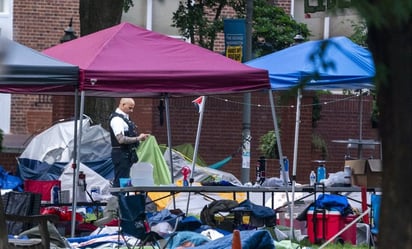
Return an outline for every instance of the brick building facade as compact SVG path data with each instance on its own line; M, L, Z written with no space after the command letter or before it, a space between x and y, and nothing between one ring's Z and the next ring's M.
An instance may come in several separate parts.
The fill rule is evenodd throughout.
M344 156L347 152L345 145L332 143L333 139L359 138L359 103L358 98L349 98L338 95L321 95L320 103L329 103L322 105L321 118L314 129L312 125L312 111L313 93L303 93L298 152L298 163L297 182L307 182L309 173L317 165L311 161L319 159L319 152L312 149L312 133L318 134L327 141L329 154L327 164L328 172L340 171L344 165ZM63 34L63 30L73 16L73 29L79 34L78 1L38 0L34 6L32 1L26 0L14 0L14 40L40 51L58 43ZM243 98L242 94L220 96L216 95L207 97L206 108L200 140L199 153L207 163L212 164L236 152L241 144ZM57 120L72 117L74 112L74 96L67 96L12 95L12 105L11 134L34 134L47 127ZM191 102L195 97L173 98L170 102L170 111L172 138L172 144L176 145L184 143L194 144L195 140L198 121L198 114ZM252 137L251 148L251 165L250 178L252 182L255 178L255 166L260 155L258 149L260 137L274 127L267 93L258 92L252 93L251 132ZM150 132L155 136L159 144L167 144L166 124L160 125L160 114L158 110L159 99L144 99L136 99L136 107L133 118L137 123L141 132ZM276 110L280 121L283 154L288 157L292 166L295 128L296 99L292 96L287 103L281 102ZM369 139L377 139L377 130L371 128L369 120L372 104L371 96L366 96L363 100L363 137ZM221 169L240 178L241 166L241 155L236 154L232 160ZM16 169L16 162L15 158L19 154L0 153L0 163L13 173ZM279 164L273 160L268 160L267 177L278 176ZM290 1L274 1L289 12ZM367 152L375 157L379 157L379 150ZM278 98L280 93L275 93Z
M319 134L327 143L328 149L327 166L328 172L335 172L341 170L344 165L344 157L347 153L346 145L333 143L331 140L351 138L357 138L359 133L359 103L358 98L347 99L347 96L337 95L321 95L320 103L327 103L322 105L321 118L317 123L317 128L312 128L312 105L313 99L310 93L306 93L302 100L302 104L298 150L298 166L297 179L301 182L307 181L310 170L314 169L317 165L312 161L321 159L320 152L312 149L312 133ZM229 156L236 152L241 144L243 94L235 95L218 95L208 96L200 140L199 153L207 163L212 164ZM197 128L199 115L191 102L195 97L185 97L183 98L171 98L170 103L170 114L173 145L188 143L194 144ZM250 173L251 181L255 178L255 166L261 153L258 149L260 137L274 127L269 104L268 93L252 93L251 132L252 136L251 149L251 169ZM155 136L159 144L167 144L167 132L165 123L160 126L160 114L157 108L160 100L140 98L136 100L136 108L132 118L138 123L140 132L149 132ZM280 103L276 110L280 123L283 154L289 158L292 166L294 145L296 102L296 98L291 98L287 104ZM377 129L372 129L369 120L371 108L371 96L363 98L363 138L376 139ZM221 169L232 173L240 178L241 154L236 154L230 162ZM267 177L278 176L279 164L276 160L268 160ZM363 153L368 156L379 157L379 149ZM12 163L9 167L12 171L15 164L15 158L8 156ZM28 111L28 116L35 116L36 110ZM73 106L67 103L65 109L73 110ZM52 121L67 117L60 116ZM352 155L356 155L356 151L351 151Z

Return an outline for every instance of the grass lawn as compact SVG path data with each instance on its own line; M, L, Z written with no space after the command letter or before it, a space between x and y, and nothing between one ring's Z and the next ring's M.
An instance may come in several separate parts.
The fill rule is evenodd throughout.
M371 248L367 245L353 245L349 243L342 244L336 243L331 243L324 247L326 249L368 249ZM300 244L302 248L306 247L307 248L316 249L320 247L322 245L313 245L309 243L300 243Z
M338 243L331 243L324 247L326 249L367 249L371 248L367 245L366 244L362 245L353 245L349 243L342 244ZM316 249L320 247L322 245L313 245L308 241L303 241L299 243L302 248L307 248Z
M332 242L325 247L323 248L328 249L370 249L369 245L365 244L359 245L353 245L350 243L341 244L336 242ZM293 240L293 241L294 246L292 247L298 246L297 248L313 249L317 249L323 244L311 244L311 243L308 238L306 238L300 241L298 241ZM268 229L268 230L272 235L276 240L276 237L273 229ZM284 229L288 227L277 226ZM279 245L282 249L283 247ZM282 245L285 246L288 244L284 245L286 244Z
M359 245L352 245L351 243L347 243L343 244L331 242L330 244L323 248L330 249L368 249L370 248L369 245L365 244ZM305 247L313 249L316 249L320 247L322 245L320 244L312 245L307 238L298 243L302 248Z

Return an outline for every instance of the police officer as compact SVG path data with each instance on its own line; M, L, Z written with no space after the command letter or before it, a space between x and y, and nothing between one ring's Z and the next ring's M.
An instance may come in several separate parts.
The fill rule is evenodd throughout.
M118 108L110 116L110 129L112 149L112 161L114 165L114 175L113 187L119 187L120 185L119 178L130 178L130 169L134 163L138 161L136 150L140 141L145 141L150 134L138 133L136 125L129 119L129 114L132 113L135 106L135 101L131 98L121 98Z

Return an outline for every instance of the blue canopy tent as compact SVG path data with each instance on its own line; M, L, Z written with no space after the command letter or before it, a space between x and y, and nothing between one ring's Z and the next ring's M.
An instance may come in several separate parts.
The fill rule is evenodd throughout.
M268 70L269 74L269 78L272 90L288 90L301 84L305 81L304 90L310 90L337 89L369 89L374 87L373 79L375 75L375 71L372 56L368 50L354 43L349 39L345 37L335 37L330 39L305 42L244 63L250 66Z
M289 90L296 87L298 91L296 110L296 119L293 162L292 185L292 201L290 213L293 214L293 205L296 173L300 112L301 89L310 90L339 89L369 89L374 88L375 67L371 53L366 49L354 43L349 39L345 37L334 37L329 39L305 42L258 58L247 62L244 64L257 68L268 70L271 90ZM278 144L279 156L283 158L280 142L280 138L274 108L272 92L269 90L275 129ZM291 233L293 229L293 218L291 221ZM283 160L280 160L283 169L284 169Z

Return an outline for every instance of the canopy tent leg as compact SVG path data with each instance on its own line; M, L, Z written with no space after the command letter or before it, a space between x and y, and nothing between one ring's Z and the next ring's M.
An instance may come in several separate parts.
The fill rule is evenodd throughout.
M269 90L269 99L271 107L272 116L274 125L274 129L276 137L276 141L278 149L279 157L279 161L281 166L281 170L283 173L282 175L285 188L287 203L290 203L289 198L288 191L287 186L288 188L288 180L286 176L286 171L284 165L283 156L283 152L281 144L281 139L279 130L277 117L275 108L274 99L272 91L273 90ZM291 218L292 216L290 205L288 205L288 211L290 215Z
M169 158L171 173L171 181L173 185L174 183L174 168L173 164L172 145L171 127L170 122L170 99L168 95L169 94L166 94L164 100L165 100L166 116L167 135L168 145L169 154ZM174 209L176 209L175 195L172 195L173 205Z
M171 170L172 172L171 177L171 181L173 185L174 182L174 176L173 172L174 172L172 153L172 140L170 122L170 99L168 95L166 93L164 100L165 100L166 116L167 135L168 144L169 156Z
M302 97L301 88L299 88L297 92L296 116L295 123L295 128L294 149L293 162L292 183L292 199L291 206L290 227L290 233L292 238L294 239L295 235L294 236L293 220L294 206L295 194L296 174L297 164L298 144L299 133L300 123L301 100Z
M363 96L362 89L359 89L359 141L362 141L363 137L362 131L363 131L362 127L363 123ZM358 159L362 159L363 155L362 154L362 144L359 144L357 150L358 148Z
M83 123L84 101L85 94L84 91L81 91L80 108L80 112L78 117L76 117L75 122L75 128L80 122L80 129L77 129L79 134L75 133L74 140L74 151L73 153L77 155L73 160L74 164L74 168L73 170L74 174L73 177L72 200L72 206L71 229L71 237L75 237L76 218L77 200L78 179L78 175L80 164L80 149L82 133ZM75 113L77 111L77 107L76 109ZM75 107L77 103L78 102L76 102Z
M74 121L73 119L74 125L74 143L73 148L74 146L73 153L73 163L72 161L73 174L75 175L76 170L77 154L77 143L78 135L77 137L78 124L77 119L78 121L79 109L78 111L79 106L78 99L78 90L76 87L75 92L75 100ZM74 176L73 178L73 187L72 191L75 191L76 180ZM72 206L72 210L74 210L75 206L75 202L73 198ZM75 214L76 213L72 212L72 221L75 220ZM74 237L74 230L72 229L71 233L71 237ZM71 227L74 227L73 223L72 225L71 223Z

